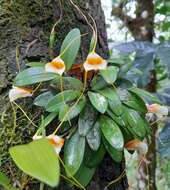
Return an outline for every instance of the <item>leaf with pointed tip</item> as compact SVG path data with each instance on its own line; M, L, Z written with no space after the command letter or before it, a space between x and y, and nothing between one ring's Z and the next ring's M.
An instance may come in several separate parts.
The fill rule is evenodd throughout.
M18 74L14 80L14 86L22 86L34 84L40 82L48 81L56 78L60 76L54 73L50 73L45 71L44 67L32 67L27 69L26 69L22 71Z
M58 158L53 147L49 142L47 139L39 139L41 140L37 140L25 145L20 145L10 148L10 154L12 158L19 168L25 172L27 174L53 187L57 186L59 182L60 171Z
M36 97L34 101L34 105L36 105L42 107L46 107L48 103L54 96L52 92L48 91L46 92L45 92Z
M159 103L160 105L160 100L154 95L142 89L140 89L136 87L133 87L128 89L129 91L134 93L143 98L146 100L151 101L149 102Z
M88 96L92 105L100 112L103 113L107 110L108 104L107 99L102 95L98 93L90 92L89 90L88 95Z
M50 112L59 112L59 110L60 110L62 106L64 106L65 103L73 101L80 96L80 92L75 90L66 90L64 91L59 93L51 99L50 100L47 104L46 106L46 110Z
M69 33L68 33L63 42L61 48L60 52L62 60L63 60L66 66L66 70L69 70L74 62L78 52L79 48L80 48L81 38L80 30L77 28L72 29Z
M77 130L66 142L64 148L64 160L66 168L66 172L68 176L72 176L76 174L76 173L79 169L83 160L85 148L85 137L80 136Z
M130 92L128 95L128 100L123 102L123 103L129 107L134 109L135 110L143 113L147 113L147 108L145 104L145 103L142 98L135 93L134 92Z
M129 129L133 132L132 133L134 132L137 136L137 137L142 138L144 138L146 134L146 128L150 127L145 125L147 125L143 118L139 115L139 113L132 109L125 107L124 108L124 114L123 118L125 118L125 122L132 128Z
M62 77L63 85L63 90L77 90L81 91L79 90L83 89L83 83L78 79L71 77ZM52 82L55 86L55 87L59 89L61 88L60 84L60 80L62 79L59 78L57 78L52 81Z
M102 70L100 70L100 73L106 82L110 84L114 83L116 81L118 72L119 72L119 68L114 66L108 66L106 69Z

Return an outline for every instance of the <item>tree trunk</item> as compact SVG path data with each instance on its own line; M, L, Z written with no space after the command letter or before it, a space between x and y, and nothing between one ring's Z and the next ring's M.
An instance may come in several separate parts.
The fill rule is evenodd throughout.
M126 14L123 10L124 7L128 1L123 1L117 7L113 7L112 12L112 14L120 18L128 28L135 40L145 41L149 41L152 42L154 34L154 4L153 0L136 0L137 4L136 9L136 18L132 18ZM138 189L141 190L146 190L149 183L149 189L152 190L156 190L156 140L157 126L156 124L151 128L152 132L151 137L151 142L147 142L149 143L149 147L148 152L146 156L146 158L149 162L148 167L148 173L147 175L146 164L144 163L142 164L139 170L138 181ZM147 90L154 93L156 92L156 88L157 82L156 75L154 70L152 70L150 76L150 81L146 87L146 91ZM147 179L147 176L149 176L149 179Z
M18 139L21 138L23 143L30 140L34 130L33 128L27 128L26 134L22 126L18 125L16 130L14 128L13 141L8 142L13 130L13 120L10 118L14 118L7 96L10 87L11 89L12 79L20 69L24 68L27 61L49 61L49 50L47 42L50 34L50 31L54 23L61 17L61 21L56 27L56 34L57 38L56 47L54 50L54 57L59 52L59 48L64 37L71 29L76 27L80 29L82 34L87 32L90 34L82 38L82 44L79 57L78 56L77 63L81 63L87 57L92 32L84 19L70 3L69 0L61 1L63 6L60 6L59 0L53 1L42 0L38 1L33 0L27 1L20 0L10 1L4 0L0 6L4 9L3 20L0 25L1 36L0 41L0 85L0 116L6 119L1 119L0 129L4 131L4 135L0 143L3 147L0 153L7 152L9 147L20 142ZM79 0L75 1L87 16L89 12L93 17L97 24L98 30L98 39L97 52L106 59L108 56L108 52L107 37L104 16L101 6L100 0ZM107 155L95 175L95 176L90 184L87 188L89 190L104 190L106 185L111 181L117 178L122 173L125 168L124 160L121 164L116 163ZM16 178L17 174L12 173L7 165L11 165L11 161L5 161L10 155L3 155L3 170L10 175L13 176L13 182L17 183L21 182L21 177ZM125 176L113 185L114 186L107 188L114 190L124 190L128 188L127 179ZM25 189L31 189L29 183L25 185ZM38 189L39 188L35 186L31 188ZM63 187L59 187L58 189L63 189Z

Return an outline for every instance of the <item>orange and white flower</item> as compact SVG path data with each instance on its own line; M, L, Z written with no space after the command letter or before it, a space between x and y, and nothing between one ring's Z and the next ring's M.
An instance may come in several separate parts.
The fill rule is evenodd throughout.
M133 150L133 151L137 150L140 156L142 157L147 153L148 149L148 145L144 142L141 141L137 139L133 139L135 140L132 140L125 144L125 148L128 150Z
M64 143L64 139L59 136L51 134L52 135L50 135L46 137L49 141L52 146L53 144L56 154L59 154L61 150L62 146L63 148ZM33 140L37 140L43 138L43 136L38 135L34 135L33 138Z
M83 65L85 70L86 71L95 70L99 70L106 69L107 65L107 64L106 60L101 57L101 56L96 53L91 53L87 56L86 60Z
M168 108L166 106L162 106L158 104L154 104L148 105L147 103L146 107L147 106L148 113L152 113L156 115L158 118L159 119L160 119L167 116L168 114Z
M18 87L13 86L13 87L9 92L9 98L11 102L16 100L17 99L27 97L31 97L32 96L32 92L33 92L31 89Z
M62 75L64 73L65 69L65 64L63 60L59 57L57 57L50 62L45 65L45 68L46 72L50 72L60 74L58 75Z

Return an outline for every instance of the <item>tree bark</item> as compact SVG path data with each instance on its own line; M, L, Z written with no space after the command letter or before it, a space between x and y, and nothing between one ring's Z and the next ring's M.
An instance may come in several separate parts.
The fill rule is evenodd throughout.
M113 7L112 12L113 15L121 19L127 27L131 33L135 40L145 41L149 41L152 42L154 35L154 1L152 0L136 0L137 5L136 8L136 18L132 18L126 14L123 10L124 7L128 1L123 1L117 7ZM148 167L148 174L147 172L145 163L142 164L139 170L138 181L138 189L141 190L146 190L149 183L149 189L152 190L156 190L156 141L157 125L155 124L151 129L152 132L151 137L151 141L147 143L149 143L149 147L148 152L146 156L146 158L149 162ZM152 70L150 76L150 81L146 87L146 91L147 90L154 93L156 92L156 88L157 82L155 70ZM146 179L148 175L149 179Z
M79 56L76 63L81 63L86 57L88 53L90 41L92 33L89 27L84 19L70 3L69 0L61 1L63 6L60 6L59 0L53 1L42 0L37 3L37 1L33 0L28 1L16 0L10 3L4 0L1 6L6 10L3 16L3 21L0 25L1 36L0 41L1 45L0 50L0 73L0 116L3 117L3 113L8 109L8 113L6 116L6 120L1 120L0 130L4 130L3 142L2 140L1 143L8 142L6 146L0 151L3 152L7 152L8 148L14 143L8 143L9 136L6 135L7 131L11 134L13 128L13 124L11 120L13 117L12 111L7 97L8 91L11 87L12 79L17 73L19 69L25 68L25 63L31 61L44 61L46 62L50 60L49 56L48 39L53 24L61 17L61 21L56 27L56 33L57 39L54 56L58 54L61 43L65 36L72 28L76 27L80 29L82 34L87 32L90 34L82 38L82 43ZM96 22L98 30L98 39L97 52L106 59L108 56L108 52L107 37L105 25L104 14L102 10L100 0L79 0L75 1L87 16L89 12ZM91 183L87 188L89 190L106 190L105 186L111 181L118 177L123 171L125 168L124 160L121 164L116 163L107 155L97 171ZM128 188L127 179L125 176L108 189L117 190L124 190ZM22 126L17 129L19 136L13 137L16 139L21 138L25 142L30 140L30 135L34 133L28 129L26 136ZM38 186L33 186L29 183L25 185L25 189L38 189ZM10 175L12 174L7 167L8 162L4 162L3 167L6 172ZM15 183L21 180L13 176ZM7 121L8 128L6 130L4 123ZM8 154L3 157L4 160L10 156ZM59 187L58 189L62 189L65 187Z

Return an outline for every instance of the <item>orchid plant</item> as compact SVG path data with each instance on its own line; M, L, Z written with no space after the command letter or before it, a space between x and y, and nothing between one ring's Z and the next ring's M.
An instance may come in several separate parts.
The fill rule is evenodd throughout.
M15 163L22 171L48 185L54 187L58 185L60 177L67 179L71 183L79 188L84 189L90 182L97 168L104 158L107 151L112 159L117 162L121 162L123 158L124 148L131 152L137 150L142 160L147 152L150 133L150 124L146 118L147 115L151 113L157 115L159 119L169 114L165 107L159 105L160 103L158 99L150 93L138 88L122 75L123 67L126 63L116 59L110 59L106 60L96 53L97 35L97 31L96 26L92 31L94 32L89 53L83 64L75 64L75 60L77 56L81 43L81 37L86 34L81 35L79 29L75 28L68 33L63 42L58 56L47 63L34 62L28 63L28 68L18 73L14 81L13 87L9 92L9 98L12 105L19 107L29 121L35 126L36 132L32 138L32 142L25 145L20 145L10 148L10 154ZM34 99L34 104L45 110L45 114L41 117L39 125L35 124L26 114L24 110L18 104L18 99L29 97ZM45 86L41 94L41 84L45 82ZM51 125L51 121L55 122L55 129ZM158 104L149 105L152 102ZM38 86L33 86L38 83ZM48 132L53 130L53 133Z

